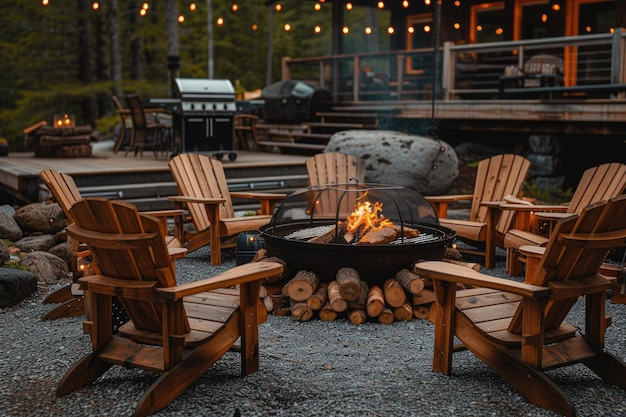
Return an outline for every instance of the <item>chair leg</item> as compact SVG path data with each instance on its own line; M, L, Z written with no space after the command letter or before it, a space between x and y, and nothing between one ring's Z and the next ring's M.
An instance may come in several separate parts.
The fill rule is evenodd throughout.
M220 331L209 341L203 345L196 348L180 363L175 366L169 371L164 373L149 387L140 400L134 413L134 417L146 416L166 407L228 351L239 336L239 314L234 314Z
M561 389L543 373L524 363L508 349L487 340L484 334L480 332L468 318L461 314L457 314L455 334L472 353L507 381L528 400L538 406L553 411L558 414L570 417L575 417L577 414L571 401Z
M59 383L57 387L56 394L58 397L63 396L72 392L75 390L88 385L94 382L110 368L111 364L103 362L98 358L96 354L93 353L86 356L72 366Z

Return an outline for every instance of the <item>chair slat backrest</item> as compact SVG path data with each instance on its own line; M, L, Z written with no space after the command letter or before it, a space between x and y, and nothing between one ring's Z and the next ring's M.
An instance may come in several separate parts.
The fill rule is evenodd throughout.
M318 185L335 184L348 183L353 179L361 183L365 181L365 167L363 161L354 156L339 152L328 152L315 155L307 159L305 162L308 174L309 184L313 186Z
M222 198L226 200L224 204L220 205L220 218L234 218L235 215L222 163L205 155L190 153L184 153L176 156L169 161L169 167L177 185L179 195L200 198ZM187 206L197 230L205 230L211 225L204 204L188 203Z
M39 177L46 185L68 218L68 222L71 223L74 221L71 215L70 210L74 203L82 198L75 182L71 176L52 169L46 169L39 172Z
M488 209L479 205L483 201L503 201L506 195L511 195L517 197L521 197L523 184L527 177L531 165L529 160L519 155L509 154L501 154L480 161L477 172L476 179L469 220L484 223L486 222ZM496 226L496 231L502 233L506 233L510 227L514 213L507 210L504 210L500 217Z
M147 139L147 132L148 126L143 106L140 97L136 94L131 94L124 97L131 117L133 128L133 138L134 145L146 143Z
M128 203L90 196L77 202L69 209L76 222L68 227L68 234L89 246L94 257L93 267L96 273L112 278L131 281L154 282L156 287L170 287L175 285L175 267L169 255L162 231L162 227L158 219L138 213L136 207ZM120 295L119 298L136 328L143 330L160 332L162 328L161 307L159 303Z
M587 169L583 174L577 186L567 209L567 213L579 213L581 209L594 202L598 201L607 200L615 196L622 194L626 189L626 165L621 163L607 163Z
M535 285L548 286L550 282L580 279L596 275L611 246L617 247L626 245L626 195L620 195L608 201L595 202L581 210L580 215L574 214L557 222L540 263L534 276L528 277L527 282ZM549 302L544 312L546 330L551 330L559 326L577 299L577 295L572 297ZM521 330L522 320L521 305L509 326L509 330L517 334Z

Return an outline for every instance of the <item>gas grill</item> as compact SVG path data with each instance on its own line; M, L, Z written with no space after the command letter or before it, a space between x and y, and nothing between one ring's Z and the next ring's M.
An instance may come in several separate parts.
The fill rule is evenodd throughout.
M221 160L226 152L231 161L237 158L234 147L234 116L237 112L234 89L230 80L175 78L177 98L167 100L161 99L155 102L171 111L173 115L174 126L181 135L183 152L213 152L217 158Z

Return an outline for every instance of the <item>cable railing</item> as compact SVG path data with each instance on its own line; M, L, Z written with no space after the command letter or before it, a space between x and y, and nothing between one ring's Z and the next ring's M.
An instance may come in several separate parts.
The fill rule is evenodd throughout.
M623 28L618 28L613 33L464 45L445 43L439 51L439 59L435 59L435 50L430 48L370 53L346 54L306 58L283 58L282 78L312 81L331 92L334 102L389 101L459 100L502 99L513 98L525 92L540 93L541 89L563 93L596 93L605 98L622 96L626 81L625 54L626 34ZM571 98L579 98L580 94L572 94ZM441 67L435 68L434 62L439 62Z

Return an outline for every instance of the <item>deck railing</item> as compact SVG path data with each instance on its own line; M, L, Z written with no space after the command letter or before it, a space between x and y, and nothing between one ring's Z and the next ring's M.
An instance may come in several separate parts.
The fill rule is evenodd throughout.
M599 93L607 98L618 96L607 86L626 84L626 30L618 28L613 33L464 45L445 43L436 58L433 48L370 53L348 54L306 58L283 58L282 78L315 81L332 93L335 102L383 101L390 100L402 101L431 100L435 98L445 100L506 99L503 89L503 76L514 74L524 78L523 71L528 59L538 54L551 56L561 60L563 64L544 68L541 72L557 74L556 84L565 87L576 87L579 92L581 85L585 91L594 91L593 87L599 86Z

